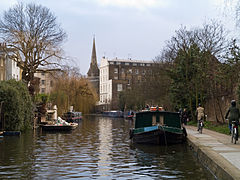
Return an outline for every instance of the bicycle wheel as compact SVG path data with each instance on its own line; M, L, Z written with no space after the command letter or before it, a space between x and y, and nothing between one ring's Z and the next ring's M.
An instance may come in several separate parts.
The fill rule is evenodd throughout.
M233 143L234 135L233 127L232 126L231 135L232 135L231 139L231 143Z

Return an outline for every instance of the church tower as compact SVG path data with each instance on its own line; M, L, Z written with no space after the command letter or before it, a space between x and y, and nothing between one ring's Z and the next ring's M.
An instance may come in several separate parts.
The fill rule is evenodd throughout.
M98 76L99 78L99 69L97 63L96 51L95 42L95 36L93 39L93 46L92 51L91 62L90 67L87 74L88 74L88 77L94 77Z
M88 79L92 85L95 89L98 95L99 93L99 70L97 62L96 50L95 43L95 38L94 36L93 41L92 53L90 67L87 74L88 75Z

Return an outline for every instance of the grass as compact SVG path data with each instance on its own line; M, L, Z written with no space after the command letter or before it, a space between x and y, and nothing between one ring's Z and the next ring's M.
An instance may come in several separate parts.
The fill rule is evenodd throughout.
M229 131L228 124L222 124L214 122L206 121L204 123L204 128L214 131L224 134L229 135ZM188 122L188 125L196 126L197 128L197 122L193 121L189 121L191 122Z

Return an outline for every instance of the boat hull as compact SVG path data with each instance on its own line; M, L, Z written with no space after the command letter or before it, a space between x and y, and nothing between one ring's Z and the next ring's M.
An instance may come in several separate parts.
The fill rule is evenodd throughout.
M42 128L42 130L47 131L70 131L76 129L78 125L75 123L70 124L72 125L45 125L41 126Z
M177 144L184 143L182 142L186 141L186 135L183 133L177 133L166 131L161 129L157 129L155 130L146 132L136 133L132 133L132 139L133 143L144 144L155 144L162 145ZM131 137L131 134L130 135Z

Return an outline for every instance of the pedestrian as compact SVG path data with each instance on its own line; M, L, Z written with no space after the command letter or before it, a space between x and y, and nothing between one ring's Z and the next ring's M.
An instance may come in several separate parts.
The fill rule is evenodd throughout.
M200 121L203 121L204 120L204 116L205 112L204 114L204 108L202 107L201 106L200 102L196 111L197 121L197 125L198 129L197 129L199 132L199 127Z
M181 114L181 123L185 125L187 125L187 123L189 120L188 111L187 113L187 108L184 108L183 112Z
M229 127L230 133L231 135L232 125L232 121L235 121L235 123L237 127L237 140L238 138L238 129L240 114L239 110L236 106L236 102L237 101L233 100L231 101L231 105L228 110L226 114L225 119L228 119L229 121ZM229 118L228 116L229 114Z

